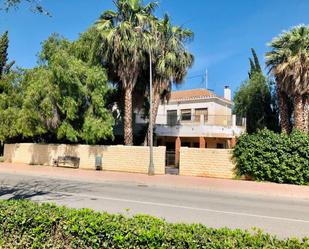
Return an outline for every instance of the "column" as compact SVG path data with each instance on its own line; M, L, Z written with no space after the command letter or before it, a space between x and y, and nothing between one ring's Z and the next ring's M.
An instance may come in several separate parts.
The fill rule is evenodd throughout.
M237 141L236 137L233 137L231 140L230 146L232 147L230 148L234 148L236 145Z
M206 148L206 142L204 137L199 137L199 147L202 148Z
M179 166L180 159L180 155L181 141L180 137L177 137L175 143L175 162L176 166Z
M205 114L201 114L200 117L200 124L201 126L205 125Z
M232 127L236 127L236 115L232 115Z

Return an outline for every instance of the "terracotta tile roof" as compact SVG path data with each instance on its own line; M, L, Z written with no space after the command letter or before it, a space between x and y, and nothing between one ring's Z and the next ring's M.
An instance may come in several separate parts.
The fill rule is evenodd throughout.
M170 101L185 100L203 99L206 98L217 97L215 93L211 91L204 89L191 89L193 90L176 91L171 93Z

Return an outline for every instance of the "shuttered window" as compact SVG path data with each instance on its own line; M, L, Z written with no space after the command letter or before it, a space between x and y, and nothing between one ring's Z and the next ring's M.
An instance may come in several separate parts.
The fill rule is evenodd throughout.
M200 116L203 115L204 115L204 120L205 122L208 121L208 108L197 108L199 109L195 109L195 121L200 121Z
M190 121L191 119L191 109L184 109L182 110L181 111L181 120L184 121Z
M176 125L177 123L177 110L168 110L167 113L167 125L172 126Z

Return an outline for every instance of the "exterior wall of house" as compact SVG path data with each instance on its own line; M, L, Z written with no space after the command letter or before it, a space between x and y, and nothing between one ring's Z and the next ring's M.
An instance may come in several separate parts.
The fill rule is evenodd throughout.
M232 160L232 150L224 149L219 150L215 149L206 149L186 148L182 147L180 150L180 161L179 174L186 176L199 176L221 178L226 178L231 179L235 177L235 171L234 173L235 166Z
M102 166L103 170L127 172L140 173L148 173L149 157L149 148L140 146L100 146L78 145L48 145L28 143L23 143L19 144L5 144L4 149L4 160L7 162L40 165L46 165L53 166L53 160L58 158L58 156L75 156L80 158L80 168L85 169L95 169L95 159L97 155L102 156ZM165 174L165 147L154 147L154 156L155 174Z
M229 139L240 135L245 129L244 121L241 126L236 126L236 116L232 114L232 102L216 97L209 97L209 98L190 100L183 100L178 102L173 100L168 103L159 105L158 114L156 120L156 124L155 131L158 137L170 136L173 137L203 137L224 138ZM167 111L177 111L177 120L175 120L175 125L169 125ZM181 120L181 110L187 110L191 110L191 120ZM195 116L195 109L205 109L207 108L207 116L201 115Z
M232 105L225 102L216 98L209 98L207 99L196 100L192 101L170 102L167 104L163 104L159 106L158 113L156 121L156 124L167 124L167 111L173 110L177 110L177 115L179 118L182 109L191 109L191 115L194 115L194 110L200 108L208 108L208 120L210 124L219 123L217 124L227 125L226 121L226 117L231 116L232 114Z

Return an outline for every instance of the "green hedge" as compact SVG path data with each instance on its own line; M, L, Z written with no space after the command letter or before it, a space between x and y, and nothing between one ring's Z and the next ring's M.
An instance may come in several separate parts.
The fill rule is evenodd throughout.
M267 234L257 231L253 235L246 231L223 229L211 229L201 225L170 224L162 220L147 216L136 216L132 218L127 218L120 215L110 215L106 213L95 212L87 209L80 210L70 209L49 204L38 204L27 201L0 201L0 248L127 248L223 248L289 248L293 249L302 248L309 248L309 242L308 238L301 241L296 239L280 240Z
M279 183L285 183L303 185L309 185L309 135L299 131L294 131L289 135L282 133L281 135L265 129L251 135L247 134L241 135L233 152L237 165L236 167L238 176L248 176L258 181L269 181Z

